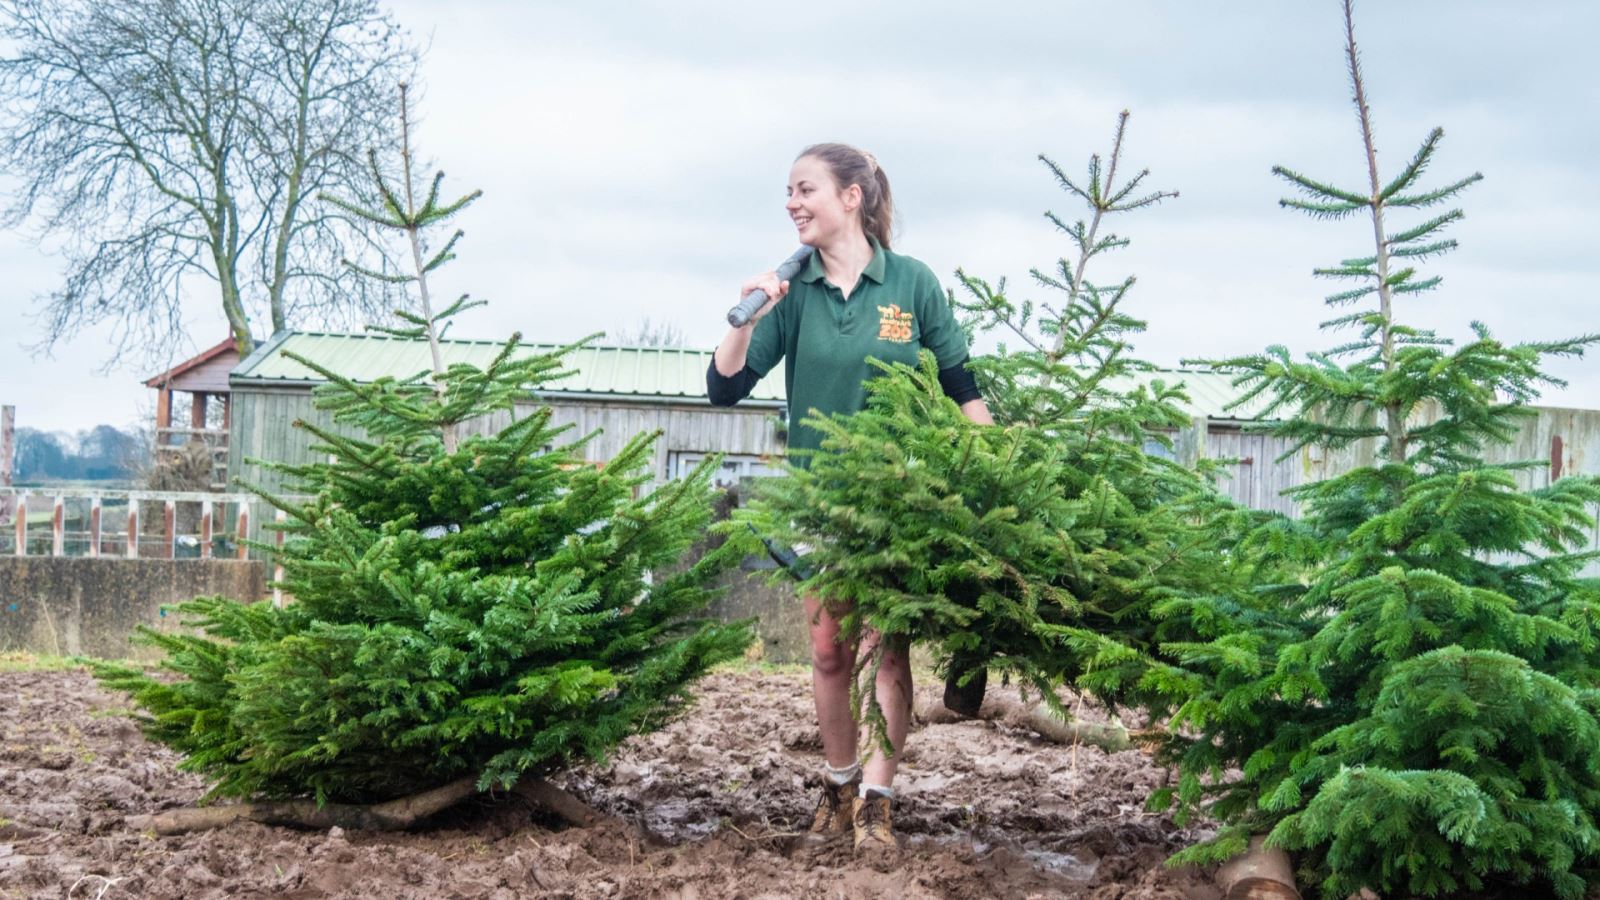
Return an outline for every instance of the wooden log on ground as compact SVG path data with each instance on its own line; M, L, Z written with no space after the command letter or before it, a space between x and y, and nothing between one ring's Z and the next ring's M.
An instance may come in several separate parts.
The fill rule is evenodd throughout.
M512 792L535 804L551 811L567 822L578 827L587 827L598 823L608 818L565 790L541 778L521 778L513 788Z
M161 835L172 835L220 827L241 819L267 824L325 830L335 826L348 829L402 830L477 793L476 777L466 777L438 788L376 804L318 804L313 800L272 801L177 809L153 815L130 817L127 821L129 827L139 831L152 830Z
M239 820L316 830L334 827L370 830L406 830L427 818L477 794L476 777L467 777L434 789L376 804L318 804L312 800L273 801L175 809L152 815L130 817L126 824L135 831L153 831L159 835L173 835L222 827ZM538 777L520 780L512 792L549 810L574 826L587 827L606 818L564 790Z
M1251 839L1248 850L1224 864L1218 871L1216 879L1225 900L1302 900L1296 887L1293 866L1287 854L1282 849L1265 847L1265 836L1256 836Z
M1159 741L1163 733L1158 729L1132 731L1117 724L1064 721L1054 715L1043 705L1022 703L1008 698L992 696L986 697L976 719L988 721L1000 721L1014 726L1026 728L1047 739L1064 744L1084 744L1096 747L1110 753L1146 746ZM914 717L923 724L947 724L971 720L946 708L937 696L919 693L914 700Z

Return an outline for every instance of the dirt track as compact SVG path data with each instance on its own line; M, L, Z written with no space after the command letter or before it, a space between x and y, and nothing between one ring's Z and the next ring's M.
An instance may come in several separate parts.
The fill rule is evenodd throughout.
M200 778L177 771L175 755L146 741L123 712L121 699L103 692L82 671L0 673L0 897L145 898L276 897L315 898L567 898L989 897L1214 898L1217 892L1194 872L1165 870L1161 862L1187 836L1142 808L1145 795L1164 775L1136 751L1108 755L1090 747L1063 747L994 723L935 725L914 731L897 791L896 825L906 849L898 863L875 868L857 863L845 845L813 852L790 850L790 836L808 820L821 749L809 711L808 678L804 673L722 672L703 681L696 709L661 732L628 742L607 767L567 775L567 787L619 821L599 828L565 829L515 798L488 799L448 812L415 833L310 833L246 823L207 833L165 838L129 831L124 817L190 803L204 791Z

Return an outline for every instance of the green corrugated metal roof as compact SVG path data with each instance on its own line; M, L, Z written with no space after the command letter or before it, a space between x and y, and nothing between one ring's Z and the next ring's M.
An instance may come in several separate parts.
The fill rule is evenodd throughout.
M289 333L275 337L232 370L231 381L258 383L302 383L323 381L321 376L285 355L288 351L359 382L369 382L385 376L403 378L431 369L429 348L425 341L366 334ZM544 394L576 393L658 398L702 399L706 396L705 375L712 352L677 348L633 348L593 346L574 351L566 357L575 374L551 384ZM485 366L501 351L502 343L490 341L445 340L440 344L445 366L457 363ZM777 369L755 387L750 399L780 402L784 396L781 371ZM526 344L522 348L529 354L548 351L558 345Z
M1117 389L1127 389L1136 384L1147 384L1158 379L1168 386L1180 383L1190 402L1179 404L1190 416L1205 416L1212 419L1245 421L1257 419L1267 404L1267 397L1259 396L1238 408L1229 410L1228 405L1243 395L1244 390L1233 385L1234 375L1184 370L1156 370L1133 375L1124 381L1112 380L1107 386Z
M321 377L283 354L289 351L364 383L386 376L401 378L429 369L431 365L426 341L362 334L289 333L270 340L232 371L232 380L259 383L301 383L322 381ZM555 395L568 393L693 400L705 398L705 373L712 357L711 351L671 348L596 347L575 351L567 358L575 374L551 385L544 393ZM1161 370L1132 376L1140 384L1160 379L1169 384L1181 381L1190 397L1184 411L1217 419L1253 419L1265 404L1259 399L1236 411L1225 408L1243 392L1232 385L1232 376L1217 373L1173 370ZM446 365L461 362L484 366L500 351L501 343L488 341L445 340L441 346ZM785 398L781 366L760 382L750 396L755 400L780 402ZM548 351L556 345L524 344L528 353Z

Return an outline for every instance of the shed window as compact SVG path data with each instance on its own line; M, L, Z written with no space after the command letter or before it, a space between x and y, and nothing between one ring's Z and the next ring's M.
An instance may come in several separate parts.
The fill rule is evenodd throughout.
M1142 450L1146 455L1157 457L1171 461L1176 461L1174 450L1155 439L1147 438L1143 441Z
M728 486L738 483L742 478L770 476L783 474L776 463L757 455L737 454L725 454L722 458L722 466L712 476L713 483L719 486ZM687 475L711 453L699 451L670 451L668 457L668 476L675 480Z

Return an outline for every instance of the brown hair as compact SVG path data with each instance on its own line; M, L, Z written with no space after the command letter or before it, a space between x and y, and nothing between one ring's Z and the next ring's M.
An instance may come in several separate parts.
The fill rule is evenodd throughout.
M813 157L824 163L842 191L853 184L858 185L862 192L861 219L864 231L886 250L890 248L893 216L893 200L887 176L871 154L849 145L840 143L818 143L805 148L796 158Z

